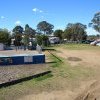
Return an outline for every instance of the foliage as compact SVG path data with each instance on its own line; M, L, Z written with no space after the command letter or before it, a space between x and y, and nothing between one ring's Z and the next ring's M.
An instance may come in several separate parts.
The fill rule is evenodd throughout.
M91 21L91 23L89 23L89 26L92 26L96 31L100 33L100 12L96 13Z
M89 40L93 40L93 41L99 38L100 36L99 34L95 35L88 35L87 39Z
M24 34L29 36L30 37L34 37L36 33L36 31L30 27L29 26L27 23L25 26L25 30Z
M29 42L29 37L26 35L24 35L21 41L23 44L27 46Z
M63 30L62 30L58 29L60 30L55 30L54 35L54 36L59 37L60 40L62 40L63 36Z
M5 44L10 45L11 41L11 37L9 32L7 31L9 30L1 29L0 30L0 43L4 43Z
M37 26L37 31L38 29L39 33L47 34L51 34L53 31L54 26L51 24L45 21L41 21L43 22L39 22Z
M15 44L17 46L22 45L20 44L22 37L23 31L23 27L19 26L15 26L15 28L13 30L13 34L12 34L15 39L14 45Z
M48 36L44 35L42 35L42 45L44 46L48 46L49 45L49 41Z
M16 34L14 38L15 38L14 45L16 46L20 46L21 44L22 36L20 34Z
M72 34L71 29L72 28L67 29L67 27L64 31L63 38L67 38L67 40L71 40L73 32Z
M23 27L19 26L15 26L15 28L13 30L14 33L17 34L22 34L23 32Z
M36 35L37 44L42 45L42 39L41 35Z
M39 45L48 46L48 36L44 35L37 35L36 38L37 42Z
M74 23L76 24L69 23L66 28L64 32L64 37L68 39L69 40L75 41L86 40L87 35L85 29L86 29L86 25L84 25L80 23Z

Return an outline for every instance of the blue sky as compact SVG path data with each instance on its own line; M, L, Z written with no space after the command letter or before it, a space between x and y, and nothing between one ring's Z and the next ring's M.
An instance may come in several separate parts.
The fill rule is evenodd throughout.
M41 21L45 20L50 23L54 25L55 27L55 29L65 29L66 25L69 23L73 23L80 22L84 24L88 25L89 22L91 22L91 20L93 17L95 13L100 11L100 0L0 0L0 28L6 28L10 30L12 30L15 26L20 24L20 25L24 27L26 25L24 24L29 24L32 28L36 29L37 24ZM88 34L98 34L92 28L88 28L87 30Z

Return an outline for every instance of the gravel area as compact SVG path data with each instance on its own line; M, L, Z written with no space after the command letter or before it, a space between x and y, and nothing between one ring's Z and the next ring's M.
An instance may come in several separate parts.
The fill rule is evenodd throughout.
M16 65L12 66L14 65L10 66L0 66L0 83L2 83L17 79L28 76L43 72L47 70L48 66L47 64L32 64L28 65Z

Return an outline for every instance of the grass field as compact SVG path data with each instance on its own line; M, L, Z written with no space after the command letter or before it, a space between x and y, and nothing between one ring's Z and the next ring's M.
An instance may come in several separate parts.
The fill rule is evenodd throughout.
M46 57L47 60L54 63L47 64L48 66L48 70L51 70L52 72L52 73L45 76L42 76L38 78L25 82L14 85L9 87L3 88L0 89L0 100L74 100L87 86L88 85L93 82L99 80L100 70L99 66L100 66L99 62L100 56L99 58L100 51L100 47L90 46L91 45L77 44L61 44L63 45L58 45L50 47L50 49L55 49L55 51L49 51L54 55L52 55L47 51L45 51ZM73 58L74 57L82 59L79 61L75 60L75 61L68 60L69 57Z

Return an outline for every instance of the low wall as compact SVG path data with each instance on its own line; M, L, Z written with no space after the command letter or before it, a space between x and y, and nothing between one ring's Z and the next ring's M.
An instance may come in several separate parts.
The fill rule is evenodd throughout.
M45 55L43 54L30 55L24 54L20 54L22 55L7 56L0 56L0 65L14 65L27 64L38 64L45 63Z

